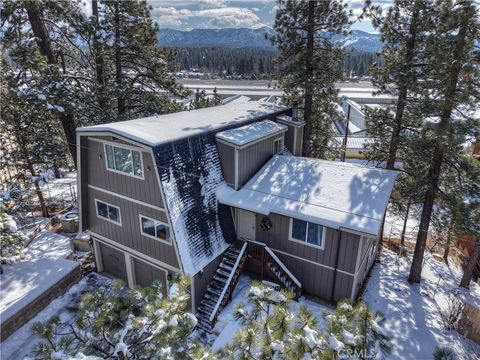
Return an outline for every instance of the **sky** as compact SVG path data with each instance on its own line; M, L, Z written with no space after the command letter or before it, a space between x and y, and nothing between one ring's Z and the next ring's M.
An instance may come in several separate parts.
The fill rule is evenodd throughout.
M158 23L160 28L170 28L187 31L196 28L256 28L264 26L272 26L275 17L276 7L276 1L272 0L156 0L147 0L152 7L151 15ZM368 20L354 22L352 28L369 32L375 32L371 24ZM364 0L349 0L348 2L355 14L359 14L364 4ZM377 2L385 6L392 2L392 0L378 0Z

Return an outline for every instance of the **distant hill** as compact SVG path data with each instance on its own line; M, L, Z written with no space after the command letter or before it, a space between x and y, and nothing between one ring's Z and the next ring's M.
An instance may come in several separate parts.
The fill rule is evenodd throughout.
M271 33L272 29L267 27L257 29L241 28L236 29L232 28L216 29L194 29L190 31L185 31L170 29L160 29L158 36L159 44L163 46L176 47L209 46L232 47L236 48L249 47L273 48L269 40L265 40L265 34ZM360 51L377 52L383 47L378 34L372 34L358 30L353 30L349 36L333 35L333 40L341 43L343 47Z

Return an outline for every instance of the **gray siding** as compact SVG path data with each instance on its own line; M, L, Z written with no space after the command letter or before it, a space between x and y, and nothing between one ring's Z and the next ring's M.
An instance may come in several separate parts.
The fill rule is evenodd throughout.
M282 124L287 126L288 128L287 132L285 134L284 144L291 153L295 155L294 152L295 151L294 146L294 140L295 136L294 131L295 133L294 126L290 125L287 123L279 122Z
M271 219L273 227L268 231L263 231L260 225L263 215L256 214L256 240L264 243L271 248L283 251L311 261L331 267L335 267L338 234L338 230L327 228L326 232L325 245L323 250L301 243L289 240L289 228L290 218L276 214L270 214L269 218ZM358 235L342 232L342 239L340 243L340 251L338 261L338 269L348 272L354 273L360 236Z
M153 266L145 262L135 258L132 258L133 264L135 281L136 285L143 287L147 287L151 285L154 281L158 281L162 284L162 288L164 296L168 295L167 294L167 284L166 279L167 275L167 271Z
M239 150L238 159L238 184L240 187L244 185L273 155L273 146L274 140L284 136L283 134L279 134L253 144L243 149Z
M359 291L363 284L375 260L377 247L378 243L378 239L370 238L362 238L363 246L362 246L360 258L358 266L359 266L356 278L355 291L355 296L357 296Z
M160 186L158 181L156 168L150 153L142 151L142 156L144 171L144 179L138 178L107 170L103 143L88 139L87 144L88 150L85 163L82 156L82 171L86 173L86 179L88 184L120 194L144 202L160 207L164 207Z
M296 147L294 150L293 154L297 156L301 156L302 152L303 140L303 136L304 128L303 126L297 128L296 137Z
M221 163L222 170L225 181L233 187L235 182L235 151L234 147L217 141L217 146L220 159Z
M88 229L96 233L130 248L157 259L174 267L179 268L178 262L175 249L172 238L170 244L145 236L141 234L139 215L143 215L168 224L167 217L165 212L142 205L93 189L89 189L87 203L87 218L89 225ZM116 206L120 207L122 226L117 225L96 216L95 199L101 200ZM83 202L81 206L86 206Z
M300 281L307 292L325 299L337 301L346 297L350 299L354 277L337 271L336 276L334 269L337 256L337 246L339 250L337 269L354 274L355 270L360 236L340 231L341 239L338 247L338 231L327 227L324 250L289 240L289 218L278 214L269 214L273 227L268 231L261 230L260 223L263 215L256 214L256 241L264 243L275 251L277 255ZM335 278L335 290L333 286L333 278ZM286 254L297 256L294 257Z
M202 299L217 269L217 268L221 261L223 254L222 254L216 258L207 265L203 270L203 274L198 273L193 277L194 288L195 306L197 307Z

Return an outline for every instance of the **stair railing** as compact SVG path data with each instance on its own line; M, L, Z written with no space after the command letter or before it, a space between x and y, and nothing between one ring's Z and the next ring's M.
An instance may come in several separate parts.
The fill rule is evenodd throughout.
M247 252L246 253L247 244L248 243L244 242L236 261L232 269L229 277L226 282L221 294L211 314L209 320L213 327L217 320L219 314L222 309L230 302L233 291L238 281L246 258Z
M266 259L265 260L265 264L269 264L269 258L275 262L280 268L282 271L283 275L284 275L290 279L292 283L296 285L296 290L295 288L294 294L295 298L299 298L302 288L302 286L300 282L288 269L283 263L274 253L268 246L264 247Z

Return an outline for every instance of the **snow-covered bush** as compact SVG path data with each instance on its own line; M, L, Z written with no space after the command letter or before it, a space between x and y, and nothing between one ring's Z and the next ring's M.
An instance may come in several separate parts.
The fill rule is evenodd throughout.
M0 264L10 264L20 260L23 256L25 245L28 240L28 237L18 230L16 223L12 216L8 215L4 210L2 201L0 204Z
M364 303L360 302L354 305L344 302L339 304L335 312L326 315L328 322L326 328L320 329L316 318L306 307L300 306L297 313L293 313L290 308L293 295L285 291L277 292L268 286L257 282L252 282L252 286L248 292L248 305L239 304L234 315L237 320L241 320L243 326L241 330L235 334L234 341L221 351L221 357L237 359L335 359L344 357L357 358L369 358L382 359L387 352L390 346L386 335L381 325L383 318L380 313L372 314Z
M446 330L455 330L462 315L464 308L464 298L461 294L456 292L453 292L447 295L444 307L439 308L439 312L442 320L443 326Z
M190 336L195 328L197 321L194 315L186 311L189 300L188 292L189 280L185 278L179 278L175 293L164 298L161 285L157 282L148 288L127 289L122 282L115 283L111 290L97 290L86 294L82 299L76 320L72 325L62 324L59 318L55 317L44 323L35 323L32 330L44 340L35 349L35 358L45 359L58 358L75 358L79 356L92 356L111 359L209 359L209 354L197 343L192 341Z
M433 356L433 360L455 360L456 358L454 351L452 349L445 347L437 347L434 351Z

